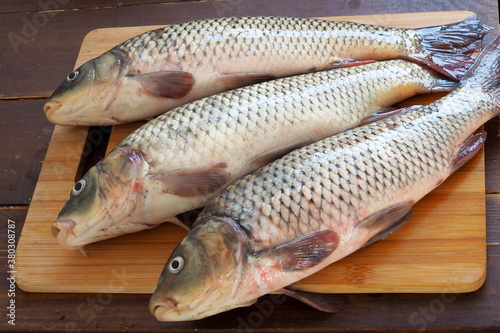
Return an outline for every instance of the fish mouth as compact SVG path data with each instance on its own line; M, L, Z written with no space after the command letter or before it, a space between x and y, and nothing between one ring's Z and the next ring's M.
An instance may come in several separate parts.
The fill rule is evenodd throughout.
M59 219L54 222L51 227L51 232L58 242L63 248L70 249L79 249L82 247L79 245L68 245L68 238L72 237L75 238L76 236L74 229L76 224L73 220L65 218L66 219Z
M161 301L157 300L153 297L150 302L149 307L150 312L155 316L157 320L162 321L168 320L171 321L175 321L175 318L179 316L180 312L178 308L178 302L171 298L166 299Z
M60 101L54 100L50 100L46 102L43 108L43 110L47 118L51 119L52 115L58 110L62 107L62 103Z

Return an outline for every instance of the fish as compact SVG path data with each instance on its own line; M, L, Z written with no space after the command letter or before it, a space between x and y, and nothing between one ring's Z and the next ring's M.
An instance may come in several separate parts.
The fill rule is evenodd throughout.
M398 58L409 59L425 64L450 77L459 78L465 73L463 62L473 63L469 54L478 48L483 37L491 28L472 17L454 24L416 29L400 29L345 22L337 22L315 19L284 17L232 17L202 20L173 25L141 34L122 43L84 64L69 74L44 105L43 109L48 120L56 124L70 126L99 126L120 124L154 117L183 104L220 92L281 77L328 69L339 66L355 65L366 61Z
M405 60L388 60L353 67L341 68L289 77L240 88L208 97L179 107L148 122L130 134L114 147L112 151L94 166L74 185L69 198L51 227L54 236L64 249L77 249L94 242L151 228L165 222L171 222L189 229L184 213L202 207L214 196L232 182L293 150L357 125L390 116L399 111L391 106L418 93L449 91L456 87L456 83L427 68Z
M411 219L412 206L474 156L482 148L487 133L476 130L485 122L500 113L500 36L486 47L455 90L433 103L423 106L414 105L394 116L354 128L296 150L233 183L206 205L191 229L170 256L160 276L157 287L150 300L150 311L159 321L181 321L196 320L235 308L251 305L262 295L280 290L310 275L358 250L384 238Z

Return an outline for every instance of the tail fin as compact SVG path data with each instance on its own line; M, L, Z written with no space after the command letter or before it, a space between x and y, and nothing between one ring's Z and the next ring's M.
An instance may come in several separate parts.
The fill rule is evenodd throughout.
M484 90L490 92L497 103L500 103L500 36L491 41L487 46L479 55L476 59L475 62L469 69L460 83L462 85L470 84L479 85Z
M470 54L480 49L482 39L492 28L482 23L475 16L471 16L460 22L453 24L431 27L420 28L416 30L421 40L421 48L420 53L408 55L408 58L417 62L425 64L446 76L459 81L473 62Z

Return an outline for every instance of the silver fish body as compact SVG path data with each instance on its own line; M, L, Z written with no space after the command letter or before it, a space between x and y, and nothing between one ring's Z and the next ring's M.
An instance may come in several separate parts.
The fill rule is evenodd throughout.
M232 182L296 148L316 141L357 125L367 119L388 116L383 113L371 115L413 95L437 91L449 91L455 84L416 64L401 59L302 75L258 84L215 95L180 107L154 119L130 134L76 184L69 199L53 225L53 233L64 248L77 248L89 243L152 227L167 221L177 222L174 216L205 205L215 195Z
M426 64L452 77L460 77L464 72L463 62L472 63L468 53L474 50L489 28L473 18L454 24L437 27L417 29L398 29L351 23L299 18L275 17L241 17L203 20L174 25L144 33L126 41L100 56L86 63L71 73L54 93L43 108L49 120L59 125L96 125L117 124L150 118L191 101L220 92L269 79L331 68L345 62L402 58Z
M489 119L500 113L500 38L496 38L483 52L457 89L443 98L427 106L416 106L399 115L352 129L299 149L237 181L212 200L199 216L192 229L172 254L166 265L150 303L150 311L160 320L169 321L198 319L233 308L251 304L259 297L267 293L279 290L309 275L365 246L386 236L410 218L412 206L467 161L481 148L485 138L485 133L473 133L477 128Z

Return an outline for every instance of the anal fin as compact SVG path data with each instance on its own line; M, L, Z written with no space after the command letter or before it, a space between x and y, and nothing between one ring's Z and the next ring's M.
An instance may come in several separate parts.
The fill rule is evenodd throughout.
M354 60L348 59L350 60L344 60L337 62L331 63L324 68L326 70L338 68L351 67L368 64L376 62L375 60Z
M339 243L339 236L335 231L329 230L322 230L306 234L278 245L269 249L261 251L255 254L258 259L269 260L271 265L280 269L289 271L304 270L316 266L333 252L337 247Z
M210 194L218 190L230 180L230 173L224 170L228 165L225 163L216 163L218 164L180 169L161 174L151 175L152 179L160 183L164 191L176 195L187 197L191 197Z
M294 150L305 146L310 144L314 142L313 140L308 138L304 138L289 144L274 148L253 157L247 162L253 165L258 168L266 165L280 158Z
M372 236L362 247L365 247L378 241L386 237L403 225L412 218L411 209L415 203L412 201L394 205L372 215L366 219L358 223L355 227L369 229L375 229L380 230Z
M315 293L296 290L293 290L289 288L284 288L277 291L289 297L293 298L302 302L320 311L324 312L333 313L337 313L345 302L346 295L336 294L329 294Z
M473 64L473 59L469 56L465 54L456 54L441 52L435 52L430 55L418 54L412 54L407 57L408 60L428 66L437 72L453 80L458 81L462 79L467 70Z
M460 146L458 154L454 160L453 163L452 173L456 171L477 154L482 147L486 139L487 133L483 131L484 132L475 133L468 137Z
M395 115L400 113L404 108L394 108L388 107L375 112L371 114L362 120L359 125L360 126L372 123Z
M418 108L423 107L420 105L415 105L411 106L402 108L390 108L392 107L385 108L373 113L367 117L362 120L358 126L360 126L375 122L384 119L400 114L406 113Z

